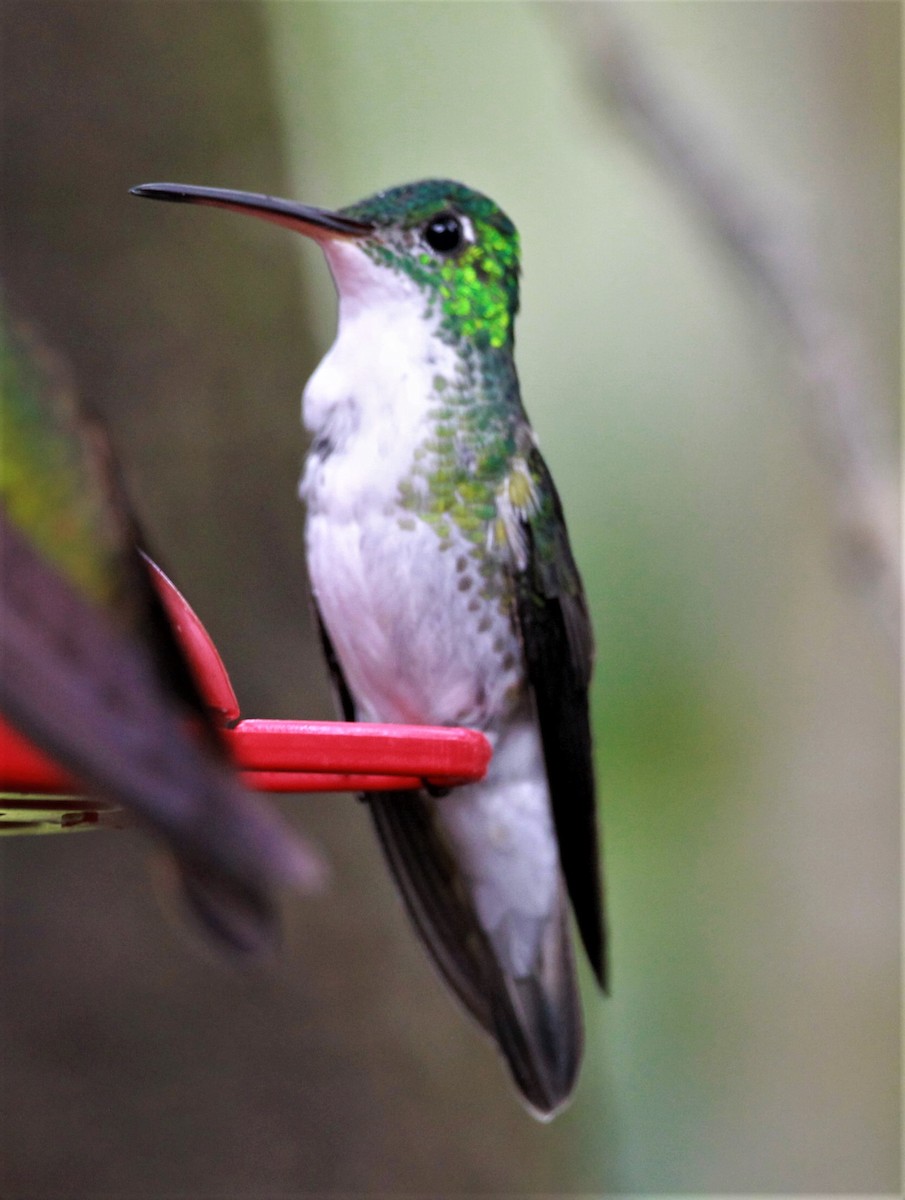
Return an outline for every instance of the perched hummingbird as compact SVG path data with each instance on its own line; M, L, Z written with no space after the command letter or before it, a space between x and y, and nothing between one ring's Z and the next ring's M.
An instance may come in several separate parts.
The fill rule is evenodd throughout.
M492 200L454 181L429 180L394 188L332 213L263 195L171 184L149 184L132 190L140 196L239 210L289 227L321 243L339 293L339 335L303 391L303 419L313 438L299 492L307 504L307 556L324 649L347 720L460 725L483 730L495 748L487 779L440 797L426 792L373 795L368 801L381 842L415 927L449 987L497 1043L528 1106L543 1119L557 1113L574 1089L582 1051L582 1024L567 917L567 893L599 984L606 987L606 955L588 702L593 650L590 622L557 493L522 405L513 354L519 291L518 231Z

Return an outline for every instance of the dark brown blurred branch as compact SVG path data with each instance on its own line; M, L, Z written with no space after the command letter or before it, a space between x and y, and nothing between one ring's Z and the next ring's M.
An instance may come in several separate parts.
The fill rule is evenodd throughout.
M837 310L827 294L808 226L762 186L753 185L727 138L669 77L664 65L628 19L611 4L561 8L595 95L625 122L758 289L789 338L805 385L806 417L833 484L841 540L886 629L897 640L901 594L898 487L893 457L894 436L884 420L886 413L850 316Z

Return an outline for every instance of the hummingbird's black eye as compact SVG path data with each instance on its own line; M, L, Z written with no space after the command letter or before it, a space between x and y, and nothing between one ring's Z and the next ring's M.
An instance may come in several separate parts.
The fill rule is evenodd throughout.
M430 219L424 229L424 238L427 243L435 252L446 255L453 253L461 247L464 241L464 232L461 220L453 212L443 212Z

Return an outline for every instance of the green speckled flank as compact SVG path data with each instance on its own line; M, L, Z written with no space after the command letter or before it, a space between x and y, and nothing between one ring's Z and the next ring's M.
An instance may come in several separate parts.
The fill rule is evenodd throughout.
M510 355L507 367L485 375L463 362L456 378L434 392L430 432L416 452L411 472L399 484L400 528L409 528L412 513L429 525L439 537L441 550L457 548L456 570L462 580L461 591L474 589L482 600L496 600L506 612L513 598L504 590L509 573L500 570L501 563L513 561L511 514L528 515L535 510L536 481L528 472L524 451L529 438Z

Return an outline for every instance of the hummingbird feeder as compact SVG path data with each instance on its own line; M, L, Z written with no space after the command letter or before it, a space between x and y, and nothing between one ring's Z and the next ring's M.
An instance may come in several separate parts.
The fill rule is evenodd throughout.
M480 780L485 774L492 754L490 744L481 732L462 728L322 721L243 718L225 666L206 628L183 596L157 565L148 560L150 574L202 695L220 731L228 753L245 786L255 791L278 793L392 791L450 787ZM100 798L85 797L78 782L0 716L0 832L48 832L95 825L117 826L130 823L118 805Z

